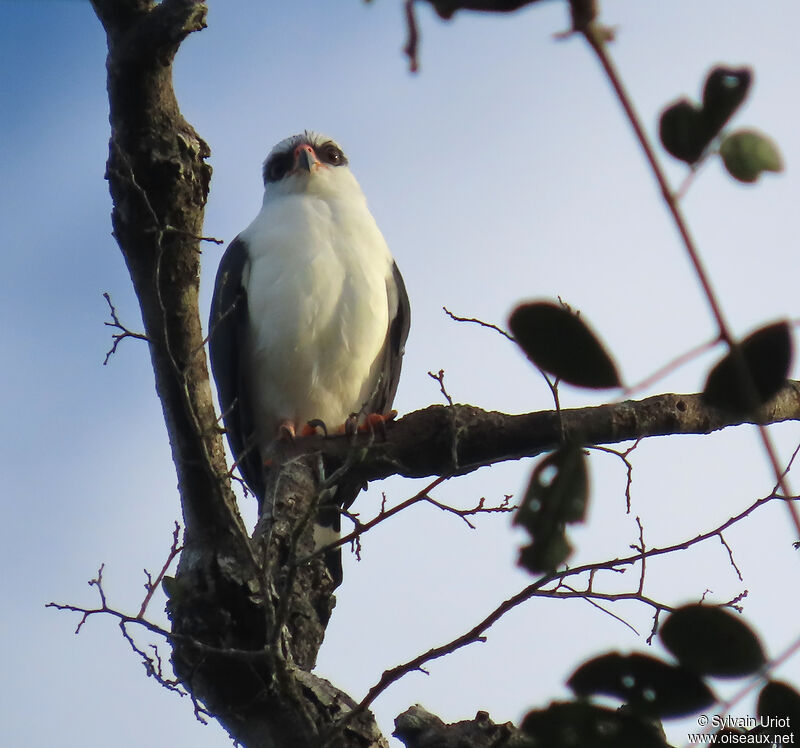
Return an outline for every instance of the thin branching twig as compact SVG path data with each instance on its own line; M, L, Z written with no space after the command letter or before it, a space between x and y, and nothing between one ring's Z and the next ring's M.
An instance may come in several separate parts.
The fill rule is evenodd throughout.
M429 377L430 377L439 383L440 391L446 400L451 407L454 403L452 398L445 387L444 382L444 375L445 373L443 369L440 369L437 375L430 371L428 373Z
M104 325L119 330L120 332L112 334L113 345L107 352L103 364L105 366L116 351L118 346L121 341L127 338L149 341L147 334L134 332L123 325L119 319L116 309L111 300L110 294L104 291L103 296L108 304L112 321L110 322L104 322Z
M579 29L584 36L597 57L620 103L642 149L678 231L718 327L720 339L728 345L741 377L748 385L750 399L756 404L755 388L750 370L744 358L741 347L732 333L723 313L722 308L685 219L678 200L674 194L620 76L607 50L605 34L600 26L591 22ZM783 493L788 496L791 492L786 478L783 474L775 447L764 424L757 424L762 443L771 466ZM792 502L786 502L787 509L798 536L800 539L800 514Z

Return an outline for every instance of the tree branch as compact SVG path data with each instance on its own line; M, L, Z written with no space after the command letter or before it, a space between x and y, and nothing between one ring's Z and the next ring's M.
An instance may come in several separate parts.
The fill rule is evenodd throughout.
M489 464L539 455L562 444L562 425L565 440L587 446L616 443L655 436L686 434L708 434L730 426L756 422L765 424L800 419L800 382L790 381L784 389L753 418L736 418L704 404L700 394L662 394L641 400L557 411L546 411L515 415L485 411L470 405L432 406L409 414L387 426L387 438L383 441L372 439L369 435L320 437L312 436L285 447L287 458L303 453L319 452L327 457L353 461L351 475L365 481L380 479L393 475L418 478L422 477L463 475Z

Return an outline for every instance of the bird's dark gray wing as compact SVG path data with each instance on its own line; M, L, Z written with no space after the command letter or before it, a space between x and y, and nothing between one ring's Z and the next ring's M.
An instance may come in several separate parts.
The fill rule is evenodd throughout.
M243 276L248 260L246 244L238 237L229 245L220 262L211 307L209 326L209 349L211 366L217 386L220 406L229 443L240 473L248 486L261 502L264 492L264 479L260 453L255 442L249 391L244 369L244 359L248 327L246 290L243 285Z
M395 261L393 264L391 277L387 279L387 294L389 306L389 326L380 383L371 402L368 412L377 413L386 413L390 410L398 387L405 345L410 326L410 304L402 276Z

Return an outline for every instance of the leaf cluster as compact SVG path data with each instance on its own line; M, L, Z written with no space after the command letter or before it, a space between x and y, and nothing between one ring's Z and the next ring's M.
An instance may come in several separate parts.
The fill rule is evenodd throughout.
M671 155L693 166L699 163L721 131L746 98L752 82L752 71L748 68L714 67L707 76L699 105L684 97L665 108L660 116L659 131L662 144ZM740 182L754 183L764 171L779 172L783 170L782 158L776 144L766 135L754 129L743 129L724 136L719 147L719 153L729 174Z
M563 748L570 746L590 746L594 748L669 748L659 720L687 716L711 708L717 702L709 678L740 678L756 674L766 663L763 648L756 634L738 616L719 607L691 604L675 610L664 623L659 633L661 642L676 661L671 662L649 655L612 652L593 658L579 667L568 680L568 685L577 698L573 701L553 703L546 708L529 712L520 727L536 747ZM800 724L800 694L788 684L768 680L759 693L757 710L760 721L767 726L771 717L786 721L780 732L795 734ZM742 735L775 735L775 729L758 724L750 730L735 730ZM609 697L619 703L612 708L597 703L597 697Z
M556 377L552 386L558 408L557 385L562 382L583 388L608 389L623 386L614 358L584 319L563 302L534 301L519 304L509 317L509 327L518 345L541 372ZM515 521L530 533L532 542L522 548L519 564L534 573L550 572L566 561L572 549L565 533L566 524L583 521L588 500L588 471L580 444L566 444L536 464ZM759 328L737 343L721 328L720 339L728 343L729 352L709 371L703 393L704 404L736 416L752 414L774 398L787 381L793 357L791 330L788 321L778 321ZM695 168L749 93L753 76L748 68L713 67L705 79L700 105L683 98L665 108L660 116L660 138L669 153ZM724 136L718 150L729 173L739 181L754 182L763 171L781 171L781 157L771 140L753 130L743 130Z

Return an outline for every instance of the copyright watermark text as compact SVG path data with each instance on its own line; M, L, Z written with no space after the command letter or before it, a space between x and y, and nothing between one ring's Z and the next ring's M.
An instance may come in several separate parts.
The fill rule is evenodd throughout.
M719 732L688 733L687 738L690 743L704 745L751 745L778 746L795 744L795 734L788 717L761 716L703 715L697 717L698 726L703 729L712 728Z

